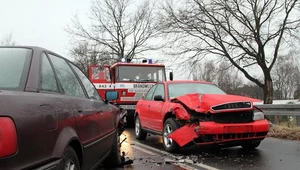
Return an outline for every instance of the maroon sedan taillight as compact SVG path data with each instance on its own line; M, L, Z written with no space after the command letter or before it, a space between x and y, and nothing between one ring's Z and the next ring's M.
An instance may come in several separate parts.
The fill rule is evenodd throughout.
M17 137L17 135L15 125L12 119L8 117L0 117L0 158L12 155L16 153L18 148Z

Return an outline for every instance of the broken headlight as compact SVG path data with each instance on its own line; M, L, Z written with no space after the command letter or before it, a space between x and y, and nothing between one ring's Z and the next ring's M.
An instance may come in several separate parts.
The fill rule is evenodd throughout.
M264 120L265 118L264 117L264 113L261 111L257 109L255 109L253 113L253 120Z

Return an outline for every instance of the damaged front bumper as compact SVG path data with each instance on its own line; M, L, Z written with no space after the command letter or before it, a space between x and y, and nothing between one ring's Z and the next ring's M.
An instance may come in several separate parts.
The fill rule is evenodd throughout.
M193 143L200 146L215 144L220 144L228 142L236 141L253 140L261 140L265 138L269 130L269 124L267 120L259 120L249 123L237 123L233 124L225 123L216 123L212 121L206 122L194 123L192 124L188 123L173 132L168 137L172 139L181 147L182 147L190 143Z

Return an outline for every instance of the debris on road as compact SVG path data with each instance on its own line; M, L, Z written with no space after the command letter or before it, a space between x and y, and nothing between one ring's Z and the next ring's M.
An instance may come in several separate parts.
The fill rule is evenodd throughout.
M186 161L183 159L174 160L167 158L165 158L165 162L166 164L179 163L183 163Z
M127 161L125 157L126 155L124 151L123 150L121 157L121 161L122 163L118 166L121 167L122 167L126 165L130 165L133 164L133 160L129 159Z

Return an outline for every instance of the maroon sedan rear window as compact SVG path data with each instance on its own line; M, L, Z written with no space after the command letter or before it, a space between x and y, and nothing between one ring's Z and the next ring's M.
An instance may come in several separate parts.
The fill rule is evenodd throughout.
M27 76L29 68L30 59L32 54L32 50L31 49L21 48L0 48L0 89L17 90L22 90L24 89Z

